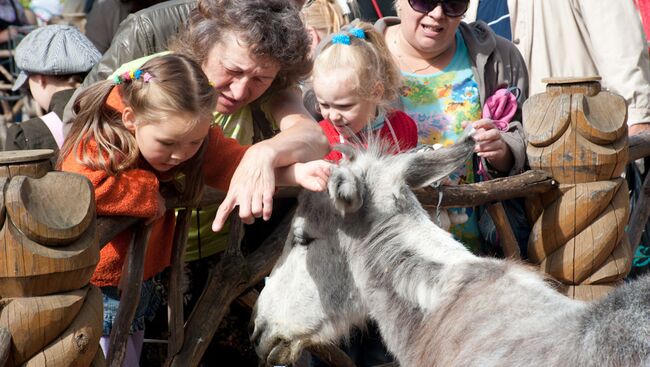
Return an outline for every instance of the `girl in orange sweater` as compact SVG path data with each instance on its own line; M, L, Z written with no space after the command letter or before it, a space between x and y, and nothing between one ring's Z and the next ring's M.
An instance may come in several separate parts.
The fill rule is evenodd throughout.
M169 182L178 188L182 202L191 202L198 198L204 183L226 192L236 167L248 148L241 146L233 139L225 138L219 127L210 126L217 99L216 92L198 65L188 58L177 55L166 55L151 59L139 69L89 87L77 100L74 109L77 114L71 131L61 150L59 164L62 170L79 173L87 177L95 187L97 215L116 215L148 218L152 231L146 253L143 289L127 350L126 366L137 366L142 343L144 318L153 285L150 279L170 264L172 239L175 220L173 211L166 211L164 200L159 191L160 183ZM133 233L128 230L119 234L101 250L99 262L91 282L102 289L104 296L104 325L102 346L106 355L108 351L108 338L119 302L118 286L127 248ZM328 163L316 161L282 168L275 167L277 184L299 184L311 190L324 190L329 173ZM240 193L247 198L256 198L248 193ZM254 202L250 206L262 206Z

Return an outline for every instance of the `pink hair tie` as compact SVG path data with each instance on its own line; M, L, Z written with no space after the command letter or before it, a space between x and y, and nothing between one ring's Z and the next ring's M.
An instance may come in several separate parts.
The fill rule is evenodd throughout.
M142 77L144 82L147 83L154 77L149 73L147 72L146 71Z

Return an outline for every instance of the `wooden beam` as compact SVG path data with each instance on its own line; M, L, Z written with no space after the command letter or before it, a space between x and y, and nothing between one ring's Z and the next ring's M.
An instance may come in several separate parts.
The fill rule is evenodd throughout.
M517 259L521 260L521 255L518 243L511 226L504 208L502 202L495 202L486 206L486 209L496 227L499 238L499 242L506 258Z
M113 324L110 337L110 347L107 359L107 365L111 367L121 367L126 353L126 349L130 328L135 315L137 306L139 302L144 270L144 265L146 250L151 230L151 226L145 225L143 221L139 221L134 230L133 240L130 245L127 254L127 258L124 264L120 281L121 294L119 307L115 318Z
M650 132L631 136L629 138L629 152L628 161L633 162L638 159L643 158L650 156Z
M197 366L223 318L227 312L231 303L240 295L263 279L271 270L281 253L286 238L288 234L295 209L288 212L275 230L262 244L258 249L245 258L239 255L235 249L228 249L221 260L212 270L204 290L186 324L185 342L181 350L171 361L170 365L178 367ZM239 233L231 236L231 239L239 237ZM229 248L233 246L231 241Z
M635 255L647 222L650 214L650 174L646 174L646 176L642 186L635 206L629 219L628 232L628 238L632 251L632 256Z
M550 177L546 172L538 170L530 170L521 174L472 184L449 186L442 186L438 188L427 187L422 189L414 190L414 192L423 206L437 206L440 198L441 193L442 197L439 207L472 207L497 201L501 201L521 197L532 196L547 192L556 187L558 183Z
M349 356L340 349L333 345L315 345L307 348L308 351L319 359L327 365L333 367L356 367L356 364L351 360Z
M171 262L171 267L169 281L168 306L168 317L169 333L167 353L168 359L179 352L184 340L184 322L183 303L182 282L185 262L184 258L190 224L191 209L186 208L178 211L176 218L176 222L173 243Z

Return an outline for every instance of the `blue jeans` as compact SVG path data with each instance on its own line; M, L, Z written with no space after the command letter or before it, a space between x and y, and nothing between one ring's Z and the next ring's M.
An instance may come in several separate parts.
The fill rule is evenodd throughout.
M130 330L131 334L137 331L144 330L145 320L154 315L161 302L161 295L158 287L158 283L152 279L148 279L142 283L140 298ZM110 335L115 317L116 317L120 302L119 288L110 286L100 288L102 292L104 309L103 318L103 335L108 336Z

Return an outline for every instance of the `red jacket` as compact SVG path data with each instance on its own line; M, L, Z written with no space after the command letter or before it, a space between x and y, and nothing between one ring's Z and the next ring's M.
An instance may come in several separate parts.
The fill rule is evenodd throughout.
M398 110L390 112L387 116L387 121L379 131L379 136L384 142L388 143L390 147L396 148L390 151L396 153L408 150L415 147L418 141L417 126L413 120L404 112ZM329 140L330 145L335 145L340 143L340 134L329 120L323 120L318 122ZM332 150L324 159L337 162L342 158L342 154L338 151ZM397 138L398 146L395 147L395 140L388 124L389 122Z

